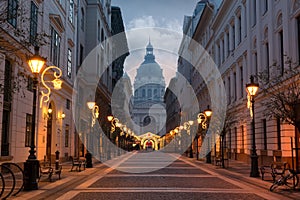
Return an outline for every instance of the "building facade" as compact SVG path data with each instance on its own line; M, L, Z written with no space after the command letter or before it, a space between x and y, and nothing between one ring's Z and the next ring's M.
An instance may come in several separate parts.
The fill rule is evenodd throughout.
M75 9L76 3L73 1L24 1L2 1L1 4L1 69L1 79L5 82L2 97L2 105L0 110L1 120L1 159L7 160L18 163L23 162L27 159L30 142L34 139L36 144L37 158L41 160L47 157L49 159L54 158L55 151L59 151L62 159L74 154L74 132L75 130L72 118L72 110L71 105L73 82L75 76L76 44L76 29L77 25ZM53 70L48 70L42 78L39 73L38 101L36 117L36 127L32 127L32 74L27 62L27 58L34 53L34 46L40 46L39 53L42 57L47 57L47 62L42 70L49 66L56 66L62 70L61 80L63 81L61 90L53 90L48 81L54 80ZM41 92L48 93L47 88L41 84L43 78L46 84L51 90L51 94L47 102L39 100L41 96ZM35 128L35 138L31 138L31 128ZM24 81L19 82L20 78ZM15 89L16 85L19 89Z
M299 70L299 54L300 50L299 27L299 1L270 1L272 0L256 1L245 0L237 1L230 1L224 0L219 8L208 2L201 1L204 6L196 25L192 31L191 37L201 45L209 54L215 62L222 76L227 96L227 118L225 126L224 149L227 158L250 162L250 157L252 141L251 118L247 105L247 101L246 84L250 82L249 76L254 74L262 89L264 86L259 78L261 73L266 73L269 79L275 78L288 71L289 63L293 63L294 68ZM298 145L299 131L293 126L278 118L266 116L266 102L272 97L260 89L255 99L255 123L256 145L260 165L268 164L273 161L287 161L291 164L292 153L291 140L294 147ZM199 102L208 102L209 95L207 91L207 87L196 73L192 71L192 80L193 88L197 88L196 92ZM212 157L218 157L221 150L217 145L212 145ZM194 61L199 60L199 54L196 48L189 48ZM297 165L293 166L299 169L299 155L297 151L293 151ZM196 65L201 65L201 60L196 62ZM297 83L298 79L291 82ZM199 105L203 107L207 105Z
M55 0L51 1L29 0L13 0L0 2L0 30L1 36L0 40L1 48L0 53L1 105L0 109L1 151L1 159L18 163L24 162L29 155L28 151L32 140L35 140L37 160L49 159L54 163L56 150L60 152L60 161L68 160L70 156L84 156L86 152L85 144L88 139L87 133L91 124L90 119L90 111L86 107L87 97L85 86L74 90L74 83L77 73L85 59L96 46L100 45L101 50L96 65L99 73L95 100L100 108L103 117L99 117L99 123L108 124L106 117L110 112L110 103L113 86L112 81L113 77L112 62L112 42L108 38L112 36L111 17L111 7L110 0L97 1L93 0ZM36 126L32 128L32 107L33 103L32 82L32 74L27 62L28 57L34 55L34 46L40 46L38 54L48 59L39 76L38 95L37 99ZM55 66L62 70L62 74L60 78L63 82L61 90L54 90L51 82L54 78L55 69L50 69L42 76L43 70L50 66ZM85 117L75 117L73 108L82 108L82 112L86 113ZM42 94L48 92L47 87L51 90L48 102L40 101ZM123 21L119 19L115 26L123 27ZM31 138L30 131L35 128L35 138ZM115 67L115 71L119 67L123 68L123 63L119 62ZM73 97L74 93L82 94L74 101ZM90 83L88 81L80 84L88 87ZM47 86L42 85L42 78ZM78 126L73 121L79 121ZM122 42L126 43L126 36ZM86 71L86 75L92 72Z

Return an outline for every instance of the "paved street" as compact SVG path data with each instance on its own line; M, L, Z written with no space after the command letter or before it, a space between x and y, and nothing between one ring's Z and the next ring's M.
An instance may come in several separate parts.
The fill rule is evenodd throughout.
M177 157L173 154L136 153L126 155L119 159L112 160L108 167L102 164L95 164L94 167L81 172L70 172L67 167L63 172L63 178L49 183L45 179L40 182L40 189L36 191L26 192L22 192L16 199L72 199L76 200L83 199L103 199L107 200L114 199L120 199L124 200L135 199L153 199L157 198L162 199L252 199L295 199L295 195L289 194L290 198L277 193L268 192L269 183L258 178L241 177L240 174L208 164L185 157L180 157L174 162L170 162ZM164 165L169 165L161 170L157 168ZM170 159L166 161L166 155ZM155 169L159 170L153 171Z

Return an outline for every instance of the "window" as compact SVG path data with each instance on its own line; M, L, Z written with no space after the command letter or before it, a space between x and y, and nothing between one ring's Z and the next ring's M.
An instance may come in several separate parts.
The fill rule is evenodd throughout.
M228 78L228 104L232 103L231 102L231 81L229 76Z
M82 13L81 20L81 28L83 32L85 28L85 15L84 10L85 9L81 8L81 15Z
M146 96L145 91L145 89L143 89L142 92L142 97L145 97Z
M18 0L8 0L7 16L7 20L12 26L16 28L17 24L18 7Z
M264 150L267 150L267 126L266 119L264 119L262 120L263 126L263 141L264 143L263 142Z
M68 99L66 99L66 109L68 109L69 110L71 106L71 101Z
M101 31L100 22L98 19L98 27L97 31L98 35L97 33L98 39L99 42L101 39Z
M65 147L68 147L69 145L69 126L70 125L66 124L65 131Z
M277 127L276 125L277 129L277 149L280 150L281 150L281 125L280 118L278 118L276 119L276 123Z
M258 73L258 65L257 61L258 63L257 58L257 53L256 51L253 55L254 59L254 74L257 75Z
M216 54L218 62L220 68L221 64L221 51L219 43L217 46L217 56Z
M72 24L74 20L74 1L72 0L70 0L69 11L69 20Z
M237 136L238 132L237 131L237 127L234 127L234 132L235 136L234 134L235 140L235 149L237 149Z
M229 32L230 31L226 32L227 44L227 58L230 54L230 41Z
M270 76L269 61L269 44L267 41L265 44L265 64L267 76L267 80L269 80Z
M238 28L238 44L241 43L242 34L241 19L241 15L239 15L238 18L238 26L237 24Z
M31 145L31 140L32 124L32 115L30 114L26 114L26 122L25 137L25 147L30 147Z
M11 61L5 60L5 64L4 81L3 102L2 123L1 145L1 156L8 156L10 152L9 151L9 144L10 126L10 121L12 97L11 90L12 86L11 84L12 70L12 66L10 62Z
M263 13L262 11L263 16L268 10L268 0L263 0L262 3L263 4L262 7Z
M244 93L244 89L245 85L244 87L243 73L243 66L241 66L240 69L240 95L242 99Z
M72 52L69 48L68 51L68 55L67 60L68 58L67 65L67 75L70 79L71 78L72 72Z
M147 93L149 94L147 94L149 99L150 98L152 97L152 90L150 89L149 88Z
M32 92L33 90L33 78L29 76L28 75L27 82L27 90Z
M235 48L235 26L233 23L232 28L232 50L236 49Z
M279 38L279 51L280 67L280 72L282 76L284 73L284 56L283 41L283 32L281 29L281 32L280 30L278 34Z
M31 8L30 25L30 42L31 44L36 45L36 41L34 40L36 40L37 32L38 14L38 9L36 5L32 2L31 3Z
M83 60L83 56L84 46L83 48L82 44L80 44L80 61L79 59L80 66L82 64Z
M10 61L6 60L5 59L5 64L4 81L4 89L3 93L4 95L3 100L6 102L11 102L12 98L12 65Z
M101 31L101 44L104 40L104 32L102 28Z
M244 127L242 124L241 129L241 144L242 142L241 146L242 144L241 149L244 149Z
M221 43L221 48L222 46L221 50L222 52L221 53L222 63L224 63L225 59L225 47L224 38L222 38Z
M235 71L234 73L234 101L236 101L237 97L237 76Z
M59 67L60 50L60 41L61 39L57 32L55 31L53 27L51 27L51 45L50 58L52 63L58 67Z
M251 3L252 1L252 26L255 26L256 24L256 0L252 0Z

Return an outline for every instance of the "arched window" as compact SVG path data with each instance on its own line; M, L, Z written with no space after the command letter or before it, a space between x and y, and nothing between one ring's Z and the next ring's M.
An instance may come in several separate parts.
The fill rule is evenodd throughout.
M152 98L152 90L150 89L148 89L147 95L149 99Z
M154 96L153 94L154 98L156 98L158 97L157 93L157 89L154 89Z

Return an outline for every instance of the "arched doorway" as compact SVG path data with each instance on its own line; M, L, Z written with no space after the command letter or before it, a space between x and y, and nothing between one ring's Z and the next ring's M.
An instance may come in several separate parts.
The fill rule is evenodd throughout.
M52 139L52 135L53 119L53 112L52 107L50 102L48 109L47 126L46 147L46 157L48 161L51 161L51 153Z

